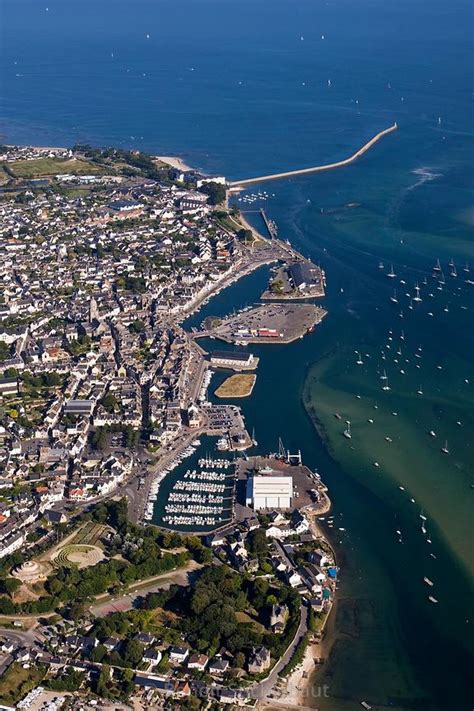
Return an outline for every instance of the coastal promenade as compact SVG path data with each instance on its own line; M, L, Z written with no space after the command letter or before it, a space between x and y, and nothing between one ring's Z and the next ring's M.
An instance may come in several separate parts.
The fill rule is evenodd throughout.
M250 185L257 184L268 181L325 171L334 169L346 166L354 162L374 146L380 140L385 136L397 130L398 126L396 122L393 125L383 130L378 133L351 156L343 160L337 162L306 168L272 174L230 182L228 187L236 189L244 188Z

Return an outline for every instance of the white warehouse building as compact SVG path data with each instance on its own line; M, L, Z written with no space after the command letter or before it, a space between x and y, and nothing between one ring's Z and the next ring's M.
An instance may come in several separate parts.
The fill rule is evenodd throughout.
M293 480L291 476L256 475L249 477L247 482L246 501L246 505L256 510L275 509L289 509L292 507L293 491Z

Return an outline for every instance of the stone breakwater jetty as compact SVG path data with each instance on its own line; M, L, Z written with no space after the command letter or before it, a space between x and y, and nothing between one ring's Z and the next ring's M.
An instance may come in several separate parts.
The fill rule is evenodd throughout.
M230 182L229 187L235 189L244 188L251 185L268 181L275 180L334 169L346 166L354 162L374 146L379 141L385 136L397 130L398 126L397 121L393 125L383 130L378 133L351 156L343 160L332 163L311 167L299 169L251 178Z

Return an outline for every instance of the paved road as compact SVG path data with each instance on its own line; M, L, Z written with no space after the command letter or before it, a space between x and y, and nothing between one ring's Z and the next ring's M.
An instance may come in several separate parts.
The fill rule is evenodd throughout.
M102 617L114 611L126 611L132 609L137 598L145 596L149 593L167 589L173 584L184 586L188 585L190 574L202 567L192 559L185 566L174 571L169 571L146 581L138 582L130 587L130 589L123 595L111 598L105 595L103 599L99 599L89 608L92 614L98 617Z
M3 639L7 639L18 645L31 646L39 640L43 640L44 636L39 631L31 629L23 631L21 630L6 628L0 628L0 637Z
M278 675L291 659L298 645L303 637L307 633L308 627L308 608L302 604L300 612L300 622L295 636L292 643L288 647L286 652L272 669L268 677L264 680L248 688L251 697L254 698L262 699L270 693L278 680Z

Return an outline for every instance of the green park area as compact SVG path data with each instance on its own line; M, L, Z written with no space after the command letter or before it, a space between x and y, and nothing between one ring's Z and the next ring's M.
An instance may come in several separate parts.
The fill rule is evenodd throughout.
M86 606L95 600L98 596L127 590L130 585L184 567L192 559L199 563L209 562L210 553L197 538L176 536L161 533L153 527L134 526L127 519L127 507L125 499L97 505L92 513L82 513L71 526L60 524L57 533L60 539L53 548L39 546L25 554L18 551L0 560L0 615L31 615L58 611L72 618L81 615ZM27 584L35 599L20 597L19 582L11 575L26 562L35 560L45 566L50 561L52 565L45 580ZM97 537L98 529L94 524L101 524L101 538Z
M14 663L0 676L0 704L7 706L12 706L40 683L43 679L47 670L39 665L32 667L24 668L20 663Z
M83 175L100 174L104 172L102 167L92 162L79 159L45 158L38 158L31 160L21 160L2 165L3 171L9 173L18 178L37 178L51 176L58 174L66 174Z
M212 658L222 649L226 649L232 661L225 678L228 682L241 677L245 672L246 660L251 649L262 644L270 651L273 663L280 658L294 637L299 624L301 599L296 591L276 580L270 582L264 577L252 577L234 572L227 565L203 567L187 586L173 584L168 589L150 593L140 600L139 609L113 613L95 620L89 634L99 642L90 656L93 661L131 668L139 668L142 663L144 648L136 639L137 632L145 631L160 639L162 646L173 644L185 645L191 653L200 653ZM272 608L276 603L288 606L289 616L284 632L278 634L270 630L270 619ZM123 640L120 649L109 653L103 643L112 636ZM169 662L165 652L158 669L161 674L167 671ZM212 682L211 678L204 673L200 673L198 678Z

